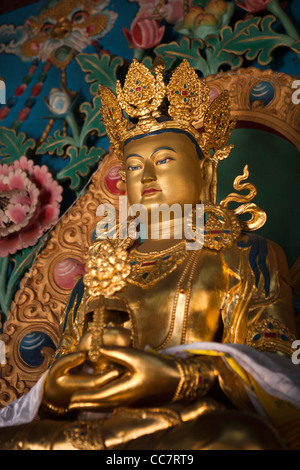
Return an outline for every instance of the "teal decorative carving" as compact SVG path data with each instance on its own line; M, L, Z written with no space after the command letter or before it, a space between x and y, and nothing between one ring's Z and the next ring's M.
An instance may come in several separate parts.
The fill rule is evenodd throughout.
M82 187L82 182L83 178L87 176L92 168L101 160L106 152L104 149L93 147L89 148L86 146L79 148L74 146L70 146L67 150L66 154L70 159L68 165L57 174L57 180L62 181L68 179L70 180L70 188L75 191Z
M222 65L229 65L232 70L239 68L243 63L244 58L250 61L256 60L261 65L266 66L272 61L274 49L284 46L299 54L300 47L299 41L288 35L279 33L272 29L272 25L275 23L276 19L273 15L268 15L262 18L258 17L253 17L243 21L238 21L234 27L228 26L223 27L218 35L210 35L203 41L200 39L190 39L183 37L179 43L173 42L161 45L155 48L156 55L162 57L166 62L168 70L174 66L177 59L180 60L187 58L193 67L200 71L204 76L217 73Z
M0 127L0 149L1 163L10 163L24 155L27 155L29 151L34 149L36 145L35 140L31 138L29 140L26 136L25 133L21 132L17 134L16 130L5 127Z
M276 19L273 15L268 15L263 18L254 17L244 21L237 22L234 29L228 26L223 28L220 35L220 40L216 41L214 37L207 38L206 45L213 48L217 56L221 50L240 56L244 55L246 59L251 60L257 59L259 64L266 65L270 63L272 59L272 54L275 49L281 46L291 47L296 42L293 38L287 35L276 32L272 30L272 26Z
M93 103L85 102L80 106L80 112L85 115L85 120L83 126L81 130L79 142L79 147L85 144L87 137L91 132L96 132L99 137L104 136L106 132L102 120L100 101L100 99L97 95L93 100Z
M99 96L94 96L93 103L86 102L82 103L78 109L85 119L80 130L73 112L70 112L65 118L69 126L72 135L64 135L60 130L56 130L53 136L49 136L40 146L37 150L37 154L45 154L56 155L64 158L69 157L70 161L57 175L57 181L70 180L70 188L76 192L80 191L84 182L84 177L88 175L90 169L94 168L99 160L103 157L105 150L99 147L88 147L88 137L92 134L102 137L106 134L102 121ZM123 64L123 59L119 57L112 58L107 53L100 57L96 54L79 54L76 59L82 69L86 74L85 80L91 83L90 90L91 94L95 95L97 91L100 82L112 87L116 84L116 69Z
M53 136L49 136L45 142L37 149L37 154L43 154L47 153L51 155L56 155L64 158L69 157L70 161L56 176L58 181L69 179L71 189L77 192L81 190L84 179L83 177L88 175L91 169L95 167L99 159L103 157L105 150L101 148L92 147L90 148L86 145L88 137L92 132L96 134L100 137L106 134L102 121L100 109L99 97L95 97L92 104L88 102L81 103L80 112L86 117L80 131L73 113L68 114L66 118L72 133L71 136L62 134L60 130L56 130Z
M90 90L91 95L95 95L97 93L98 87L100 83L113 89L114 89L116 80L116 72L118 67L122 66L124 62L121 57L116 57L112 58L109 54L104 54L100 57L96 54L80 53L76 58L83 72L87 73L85 77L86 82L91 83Z
M282 25L285 29L288 35L295 39L299 39L299 35L296 28L289 17L282 8L279 0L234 0L237 6L252 14L255 14L262 11L266 10L275 15L280 21Z
M185 58L187 59L192 67L202 72L203 75L206 76L210 74L210 70L209 65L204 55L205 44L202 39L190 39L185 36L178 42L173 42L166 44L161 45L155 48L156 55L163 58L166 64L166 70L170 70L175 66L178 58L178 62Z
M47 240L47 235L43 235L35 246L24 249L12 255L10 255L4 258L0 258L0 270L2 278L2 282L0 284L0 330L1 332L1 327L11 307L11 304L19 284L25 273L33 263L39 251L43 248Z

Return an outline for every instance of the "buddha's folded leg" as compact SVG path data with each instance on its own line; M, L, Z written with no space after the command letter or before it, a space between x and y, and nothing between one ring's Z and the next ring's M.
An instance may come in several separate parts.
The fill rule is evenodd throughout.
M95 449L99 450L108 449L133 441L144 435L152 435L161 430L180 425L185 421L193 419L203 413L207 413L219 408L219 404L213 400L207 399L183 408L179 406L135 409L131 408L118 408L110 415L99 418L98 414L89 413L89 420L83 412L81 419L71 420L59 420L51 419L39 420L23 425L0 428L0 450L24 450Z
M53 420L45 420L41 421L34 421L27 424L2 428L0 430L0 450L52 450L54 443L56 443L60 435L63 435L63 429L70 423ZM72 444L64 441L64 450L73 450Z
M35 421L28 424L0 429L0 450L103 450L107 449L124 450L188 450L213 449L254 450L258 449L269 450L284 449L284 445L274 430L260 418L254 415L237 411L219 410L215 402L202 400L180 411L180 407L139 409L117 408L110 417L93 419L83 419L72 421L63 421L51 420Z
M114 450L136 450L140 449L149 450L285 450L286 448L284 444L274 429L256 415L237 411L227 411L215 411L211 413L201 415L196 419L168 429L159 431L152 435L144 436L128 443L123 445L117 446Z

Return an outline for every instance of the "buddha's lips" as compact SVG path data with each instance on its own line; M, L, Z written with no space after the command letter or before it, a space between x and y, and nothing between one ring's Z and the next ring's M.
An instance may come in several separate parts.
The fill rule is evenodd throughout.
M142 195L151 193L156 192L161 192L163 191L158 189L152 188L149 188L145 189L142 193Z

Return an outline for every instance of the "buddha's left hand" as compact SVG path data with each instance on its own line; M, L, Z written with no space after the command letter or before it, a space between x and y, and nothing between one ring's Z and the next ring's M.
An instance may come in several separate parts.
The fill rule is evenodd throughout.
M131 405L138 406L149 406L160 403L160 404L169 403L172 399L176 391L180 378L180 374L174 361L160 357L156 355L131 348L117 347L107 347L101 349L102 356L106 359L114 363L121 365L126 368L126 372L122 376L97 390L81 391L73 393L69 409L76 409L82 408L87 409L107 409L119 406L127 406Z

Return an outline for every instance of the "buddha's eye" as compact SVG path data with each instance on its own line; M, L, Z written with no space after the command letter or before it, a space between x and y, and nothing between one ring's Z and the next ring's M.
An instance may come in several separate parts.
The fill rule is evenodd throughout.
M140 165L129 165L127 169L127 170L131 171L135 171L141 168Z
M156 162L156 165L159 165L167 163L170 161L174 160L173 158L167 157L166 158L159 160Z

